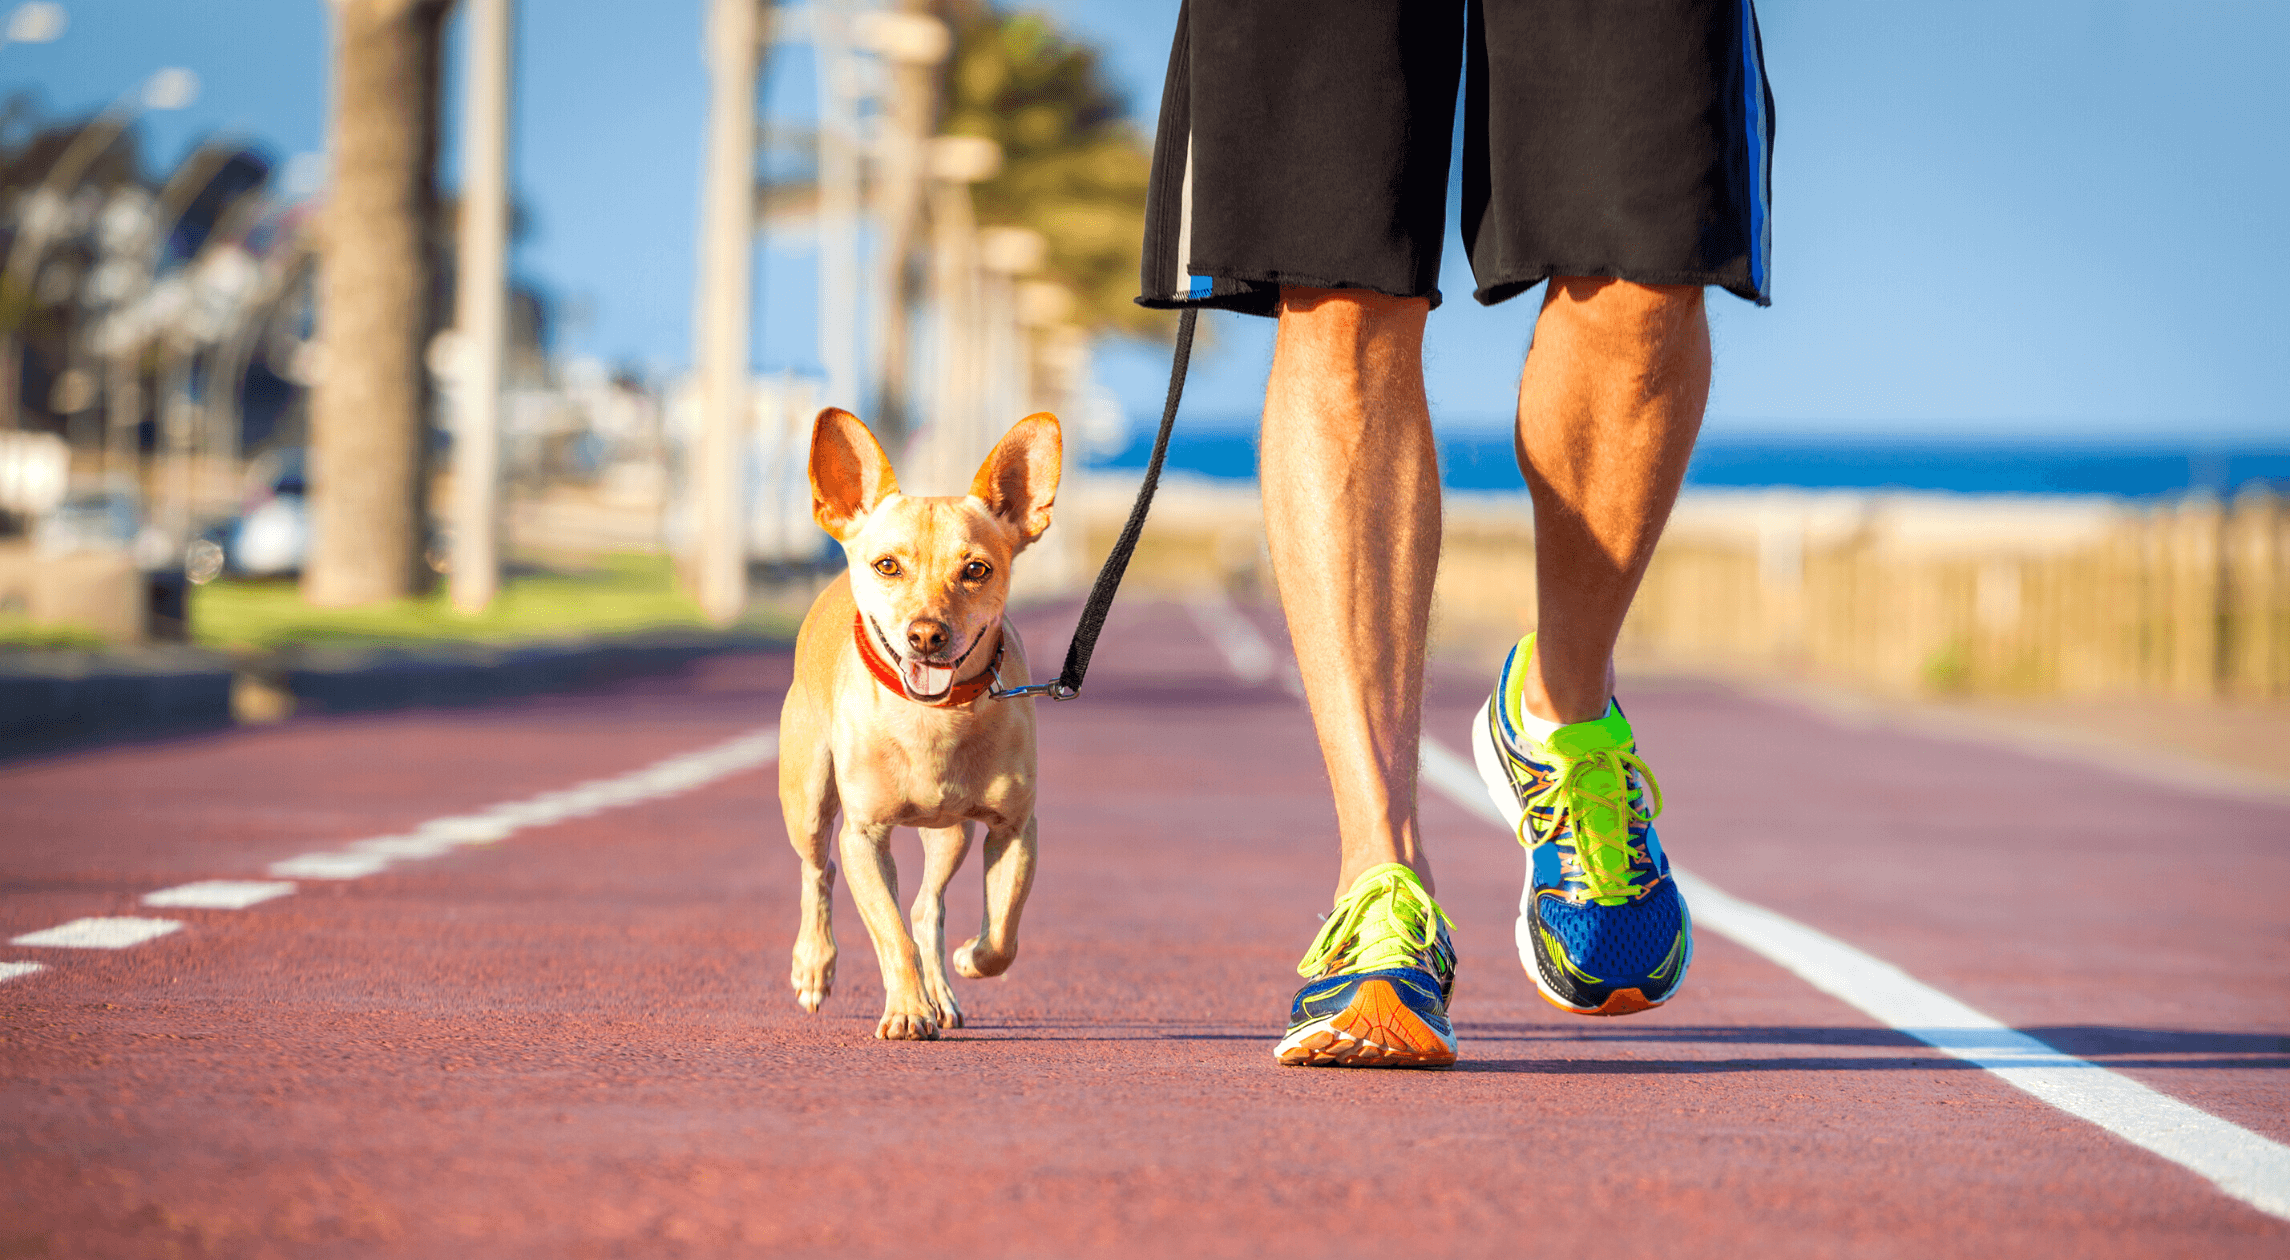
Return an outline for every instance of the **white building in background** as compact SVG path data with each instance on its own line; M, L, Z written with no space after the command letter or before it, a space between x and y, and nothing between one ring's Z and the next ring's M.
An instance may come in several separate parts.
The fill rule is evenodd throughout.
M814 419L825 398L825 381L815 377L786 373L753 378L742 486L742 514L747 560L761 564L839 563L832 540L812 520L808 472L809 442ZM654 464L609 464L602 473L603 492L656 475L664 484L663 544L671 553L682 554L697 527L689 473L701 423L695 382L687 376L669 388L659 429L664 449ZM1121 450L1128 438L1128 420L1116 396L1093 378L1084 348L1072 369L1080 384L1070 393L1075 403L1060 417L1066 444L1060 498L1078 507L1090 460ZM1026 412L1012 396L991 430L966 434L966 449L934 452L939 469L927 475L915 460L917 449L929 446L932 434L918 434L915 448L892 456L906 490L920 494L965 492L971 471L986 458L995 439ZM1078 516L1070 528L1056 521L1018 569L1028 594L1048 596L1082 586L1091 576ZM625 428L613 434L616 444L624 440Z
M827 556L831 542L812 520L808 472L808 446L813 419L821 403L823 382L814 378L784 374L753 379L741 479L743 532L747 558L751 563L804 564ZM660 465L668 486L662 537L669 552L683 554L692 539L697 519L691 472L702 422L696 381L688 377L677 381L668 392L664 422L665 456Z

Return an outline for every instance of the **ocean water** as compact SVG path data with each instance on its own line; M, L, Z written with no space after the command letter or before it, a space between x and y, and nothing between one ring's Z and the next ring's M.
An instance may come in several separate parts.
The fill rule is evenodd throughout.
M1892 489L1980 494L2051 495L2103 494L2136 498L2165 497L2200 489L2226 495L2257 481L2290 493L2290 443L2236 445L2108 444L2006 440L1987 441L1709 436L1698 447L1687 477L1688 486ZM1450 435L1440 441L1443 482L1451 488L1472 490L1524 489L1508 435ZM1224 426L1191 432L1180 417L1167 466L1217 479L1253 480L1257 473L1256 436ZM1136 433L1121 452L1092 463L1099 468L1143 469L1150 452L1152 433Z

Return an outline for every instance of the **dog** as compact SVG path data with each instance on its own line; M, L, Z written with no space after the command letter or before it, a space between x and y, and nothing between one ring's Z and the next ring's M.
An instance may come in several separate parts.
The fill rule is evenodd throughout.
M847 550L848 571L822 591L802 623L780 729L780 795L788 836L802 863L800 919L790 980L801 1007L815 1013L832 991L837 951L831 924L830 836L839 812L841 859L882 971L886 1001L875 1035L886 1040L932 1040L964 1020L946 974L943 892L970 848L974 822L985 830L985 910L983 928L953 954L954 969L970 979L1001 975L1015 959L1020 915L1033 881L1036 857L1036 729L1032 699L1000 700L987 693L1029 683L1024 647L1005 616L1012 560L1048 528L1063 458L1057 417L1045 412L1020 420L995 446L964 497L912 497L900 494L892 467L870 430L847 411L828 407L815 420L809 464L814 519ZM909 934L900 917L890 832L901 825L919 829L926 858Z

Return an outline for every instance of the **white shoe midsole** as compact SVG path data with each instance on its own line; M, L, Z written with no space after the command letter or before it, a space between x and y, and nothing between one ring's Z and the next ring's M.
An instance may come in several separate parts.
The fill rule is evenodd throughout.
M1493 696L1481 706L1474 719L1471 742L1474 760L1490 800L1509 825L1515 838L1519 831L1524 813L1511 782L1504 758L1495 745L1490 718ZM1522 964L1541 983L1533 952L1532 931L1529 913L1532 896L1532 854L1522 849L1524 859L1523 886L1514 931L1515 941Z

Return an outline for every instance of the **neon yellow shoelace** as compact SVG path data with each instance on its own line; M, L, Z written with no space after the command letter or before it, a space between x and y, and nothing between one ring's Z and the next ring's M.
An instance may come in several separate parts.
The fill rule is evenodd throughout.
M1632 868L1636 852L1631 843L1631 825L1652 822L1662 811L1661 787L1645 761L1632 751L1605 747L1567 762L1558 778L1528 801L1519 826L1519 841L1529 849L1552 841L1560 814L1571 820L1574 842L1572 861L1588 898L1606 905L1619 904L1637 895L1640 872ZM1632 771L1642 778L1652 808L1642 811L1630 800L1627 785ZM1555 814L1538 827L1535 811L1547 807Z
M1418 955L1435 943L1438 923L1454 926L1408 867L1392 862L1363 873L1336 906L1298 968L1299 975L1311 979L1329 973L1331 964L1341 958L1349 971L1370 971L1420 966Z

